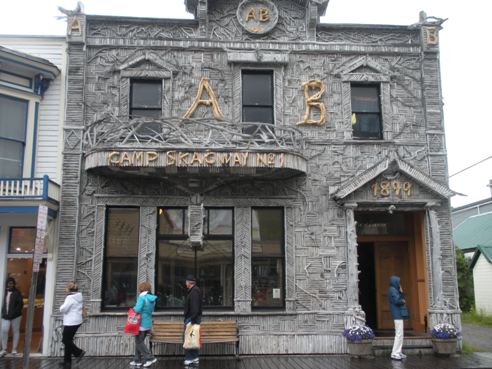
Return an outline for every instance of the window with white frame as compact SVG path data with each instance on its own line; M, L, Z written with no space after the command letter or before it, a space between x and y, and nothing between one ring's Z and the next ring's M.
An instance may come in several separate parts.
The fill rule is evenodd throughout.
M0 177L7 178L21 178L23 170L23 162L26 139L26 131L28 116L29 101L5 95L0 95Z

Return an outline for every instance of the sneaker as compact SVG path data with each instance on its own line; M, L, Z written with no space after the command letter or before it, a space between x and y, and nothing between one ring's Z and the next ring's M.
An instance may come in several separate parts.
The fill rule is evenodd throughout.
M153 358L153 359L146 361L143 365L143 367L148 367L155 363L156 361L157 363L157 358Z
M394 355L391 355L391 359L394 360L398 361L402 361L402 357Z
M193 360L185 360L184 363L185 366L190 365L193 363Z
M130 366L134 366L138 367L142 366L142 363L134 361L132 361L129 363Z
M17 351L15 350L14 349L11 353L12 356L18 356L19 355Z
M81 354L75 359L76 363L79 363L86 353L87 352L82 350Z
M3 350L1 351L0 352L0 357L2 357L6 356L7 352L8 351Z
M399 355L402 359L406 359L407 357L408 356L402 353L399 354Z

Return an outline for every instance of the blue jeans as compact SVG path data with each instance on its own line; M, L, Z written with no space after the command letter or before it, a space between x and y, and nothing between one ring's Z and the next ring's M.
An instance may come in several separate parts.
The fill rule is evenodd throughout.
M199 357L199 350L192 349L194 350L185 350L185 360L193 360Z

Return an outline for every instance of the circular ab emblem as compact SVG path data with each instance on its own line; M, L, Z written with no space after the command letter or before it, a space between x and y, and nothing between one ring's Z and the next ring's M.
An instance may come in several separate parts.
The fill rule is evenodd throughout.
M237 11L237 17L239 22L245 30L253 34L264 34L270 31L276 26L278 19L278 10L274 3L269 0L244 0L239 5Z

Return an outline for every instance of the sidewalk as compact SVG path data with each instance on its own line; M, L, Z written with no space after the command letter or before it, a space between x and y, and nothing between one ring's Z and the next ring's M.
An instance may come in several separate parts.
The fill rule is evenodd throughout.
M277 356L251 356L243 357L238 362L232 357L202 357L200 362L199 369L461 369L492 368L492 353L474 353L448 358L442 358L431 355L417 356L410 356L404 361L400 362L381 357L369 360L352 359L346 355L307 355L299 356L295 355ZM77 365L73 365L73 369L121 369L132 368L128 365L132 358L126 357L110 358L86 357ZM58 369L62 358L31 358L29 369ZM183 369L183 358L159 357L157 363L151 366L152 369ZM23 362L22 358L5 357L0 359L0 369L22 369Z

